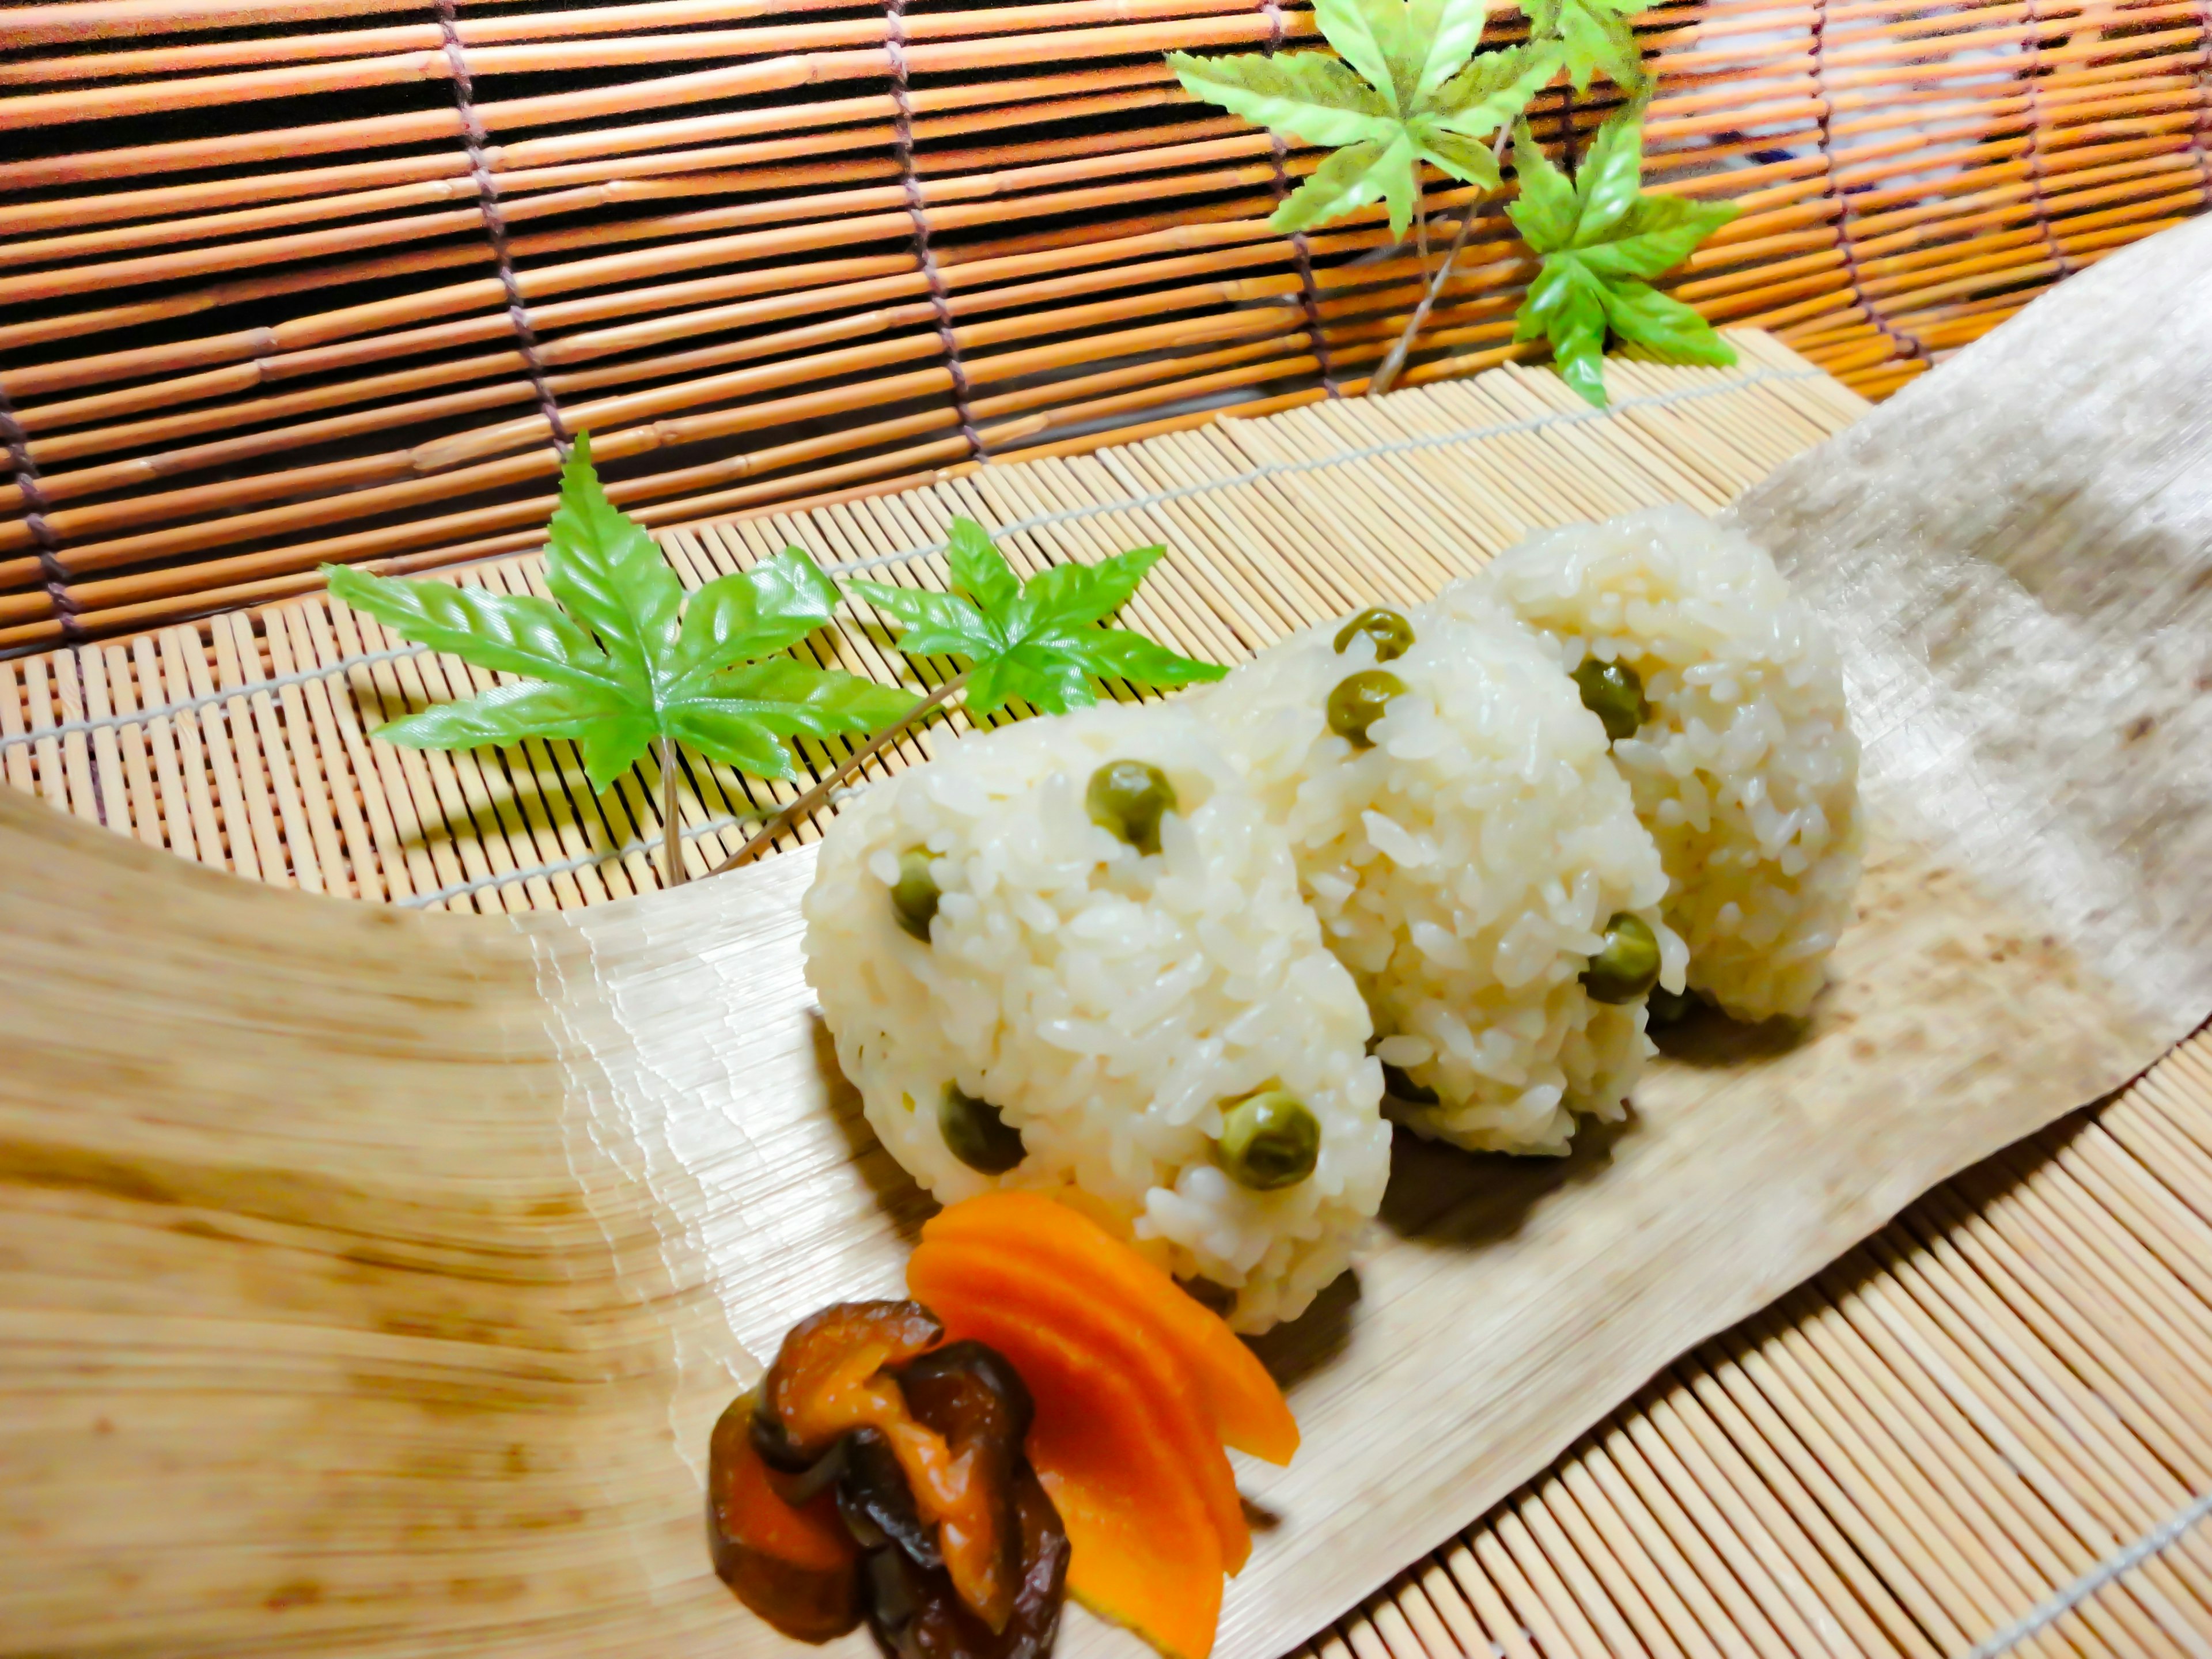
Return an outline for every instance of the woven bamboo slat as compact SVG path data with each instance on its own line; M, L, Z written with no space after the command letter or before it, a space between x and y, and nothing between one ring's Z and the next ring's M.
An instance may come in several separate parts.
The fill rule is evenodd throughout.
M1415 366L1410 397L1306 405L1267 422L1178 416L1139 443L1091 453L1087 444L909 491L662 532L662 544L692 586L799 542L833 572L933 586L943 580L937 538L958 512L1011 529L1010 557L1030 566L1161 540L1173 550L1131 607L1132 622L1188 653L1231 662L1298 626L1376 599L1410 604L1538 524L1672 499L1713 509L1864 409L1855 395L1765 334L1735 331L1743 363L1730 372L1615 362L1619 410L1601 416L1545 372L1504 366L1463 380L1446 364ZM387 636L377 624L319 596L0 663L0 750L9 780L84 817L257 878L345 896L485 912L586 903L658 884L659 775L649 763L594 800L568 746L531 744L500 754L419 754L368 741L367 730L404 708L490 684L479 672ZM686 858L696 875L738 848L751 826L830 768L832 757L810 744L799 784L769 785L687 761ZM819 659L884 680L902 674L862 606L814 641ZM533 553L474 566L465 578L509 591L543 591ZM1457 549L1451 564L1410 553L1389 527L1409 514L1424 527L1410 545ZM885 751L893 769L929 752L935 732Z
M1310 44L1311 15L1274 0L1085 0L973 8L684 0L577 6L326 0L152 6L130 0L0 9L0 652L148 628L308 587L324 559L422 569L532 545L562 439L588 427L617 500L657 526L956 477L986 454L1076 453L1152 423L1356 394L1419 297L1419 270L1371 216L1295 244L1266 230L1264 216L1318 158L1188 100L1162 65L1162 51ZM2197 0L2045 0L1942 7L1674 0L1639 20L1658 91L1648 131L1661 186L1739 200L1746 211L1671 283L1715 320L1765 327L1863 395L1879 398L2009 315L2045 285L2204 205L2212 176L2212 20ZM1471 374L1518 356L1510 319L1530 264L1496 215L1486 217L1413 361L1425 374ZM1588 131L1606 104L1550 94L1539 128Z
M1766 1315L1686 1356L1528 1488L1302 1650L1296 1659L1448 1659L1460 1655L1565 1659L1629 1654L1802 1659L1996 1659L1998 1655L2179 1656L2204 1652L2212 1631L2212 1036L2200 1032L2110 1103L2069 1119L1940 1188Z

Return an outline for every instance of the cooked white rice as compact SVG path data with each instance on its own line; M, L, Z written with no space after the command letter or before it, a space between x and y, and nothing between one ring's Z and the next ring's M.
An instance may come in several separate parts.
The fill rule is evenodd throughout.
M936 761L874 787L832 824L805 904L807 974L874 1131L901 1164L943 1202L1004 1186L1053 1191L1095 1215L1175 1273L1236 1291L1231 1323L1251 1332L1297 1316L1347 1265L1352 1247L1377 1209L1388 1173L1389 1138L1366 1009L1300 898L1290 850L1202 725L1176 707L1102 708L966 738ZM1288 1090L1315 1113L1322 1133L1314 1175L1288 1188L1255 1192L1231 1181L1212 1158L1223 1106L1268 1085ZM1161 823L1159 854L1146 857L1090 819L1084 794L1093 769L1115 759L1142 759L1166 773L1180 805ZM968 1167L945 1144L935 1108L947 1084L997 1106L1024 1145L1021 1164L996 1178ZM902 851L926 844L942 896L925 945L897 926L890 897Z
M1437 1097L1433 1104L1393 1100L1387 1109L1419 1131L1474 1150L1564 1153L1578 1112L1616 1117L1648 1052L1644 1003L1607 1006L1587 995L1579 980L1613 915L1632 911L1650 924L1662 947L1662 983L1680 988L1684 951L1659 919L1665 880L1657 854L1607 756L1605 735L1544 642L1501 611L1468 600L1453 617L1425 607L1412 613L1415 643L1386 667L1406 684L1360 750L1328 728L1325 709L1331 690L1349 675L1376 665L1373 641L1359 634L1338 654L1334 623L1279 644L1188 702L1215 726L1273 818L1288 830L1303 886L1331 948L1358 979L1380 1036L1376 1054Z
M1498 599L1556 641L1562 669L1571 673L1589 656L1627 662L1641 676L1651 716L1634 737L1613 744L1613 758L1633 790L1639 817L1656 839L1670 882L1665 918L1689 945L1689 983L1739 1018L1804 1015L1824 981L1826 960L1850 917L1863 846L1856 786L1858 746L1849 726L1836 647L1814 614L1798 603L1765 550L1683 507L1644 509L1607 523L1538 532L1498 558L1483 574L1449 588L1440 604L1484 610Z

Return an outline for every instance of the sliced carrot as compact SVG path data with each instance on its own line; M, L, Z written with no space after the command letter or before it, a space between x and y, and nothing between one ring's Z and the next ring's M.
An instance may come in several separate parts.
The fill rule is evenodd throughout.
M1133 1630L1172 1659L1207 1659L1218 1622L1224 1564L1216 1529L1164 1407L1139 1376L1035 1314L1027 1285L1018 1301L1001 1302L976 1291L986 1282L963 1258L975 1254L925 1242L908 1261L908 1285L942 1318L951 1336L978 1340L996 1349L1018 1370L1032 1395L1036 1414L1026 1445L1031 1462L1060 1514L1070 1545L1068 1590L1096 1613Z
M1252 1351L1219 1319L1181 1289L1170 1275L1130 1249L1088 1217L1039 1193L1006 1191L987 1194L954 1205L924 1225L924 1240L963 1239L1050 1264L1054 1270L1178 1356L1204 1395L1216 1433L1225 1444L1276 1464L1288 1464L1299 1444L1299 1431L1280 1389Z
M1233 1575L1249 1557L1250 1539L1233 1475L1193 1382L1174 1356L1146 1340L1146 1333L1086 1299L1082 1282L1074 1283L1018 1252L989 1249L964 1240L926 1240L908 1271L911 1285L928 1282L931 1295L953 1309L983 1305L1020 1310L1138 1383L1155 1406L1163 1432L1199 1492L1216 1533L1224 1565Z

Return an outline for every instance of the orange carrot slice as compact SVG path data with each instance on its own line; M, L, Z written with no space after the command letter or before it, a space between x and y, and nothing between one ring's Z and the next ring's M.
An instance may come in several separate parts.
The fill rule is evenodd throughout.
M1132 1629L1171 1659L1207 1659L1218 1621L1224 1566L1218 1536L1170 1414L1144 1377L1037 1315L1031 1283L1018 1280L1019 1297L1002 1300L992 1291L998 1282L975 1269L973 1251L925 1242L908 1261L908 1286L939 1316L954 1338L974 1338L997 1350L1017 1368L1032 1395L1036 1415L1026 1445L1031 1461L1061 1516L1069 1542L1068 1590L1094 1613Z
M954 1309L984 1305L1019 1310L1137 1382L1155 1405L1164 1433L1204 1503L1218 1540L1223 1564L1234 1575L1249 1557L1250 1539L1231 1469L1204 1412L1202 1399L1174 1355L1149 1344L1143 1333L1085 1299L1085 1284L1071 1282L1018 1253L987 1249L967 1241L926 1241L916 1253L921 1277L910 1263L909 1284L930 1283L933 1293Z
M1174 1352L1199 1386L1216 1432L1224 1443L1274 1464L1288 1464L1299 1444L1299 1431L1280 1389L1252 1351L1218 1317L1179 1288L1170 1275L1116 1239L1090 1218L1038 1193L1008 1191L984 1194L953 1206L925 1224L924 1240L967 1240L1047 1264L1069 1284L1132 1322L1155 1344Z

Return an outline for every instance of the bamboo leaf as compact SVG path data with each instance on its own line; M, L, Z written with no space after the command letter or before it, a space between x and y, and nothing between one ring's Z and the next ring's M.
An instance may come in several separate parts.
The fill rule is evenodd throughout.
M837 598L836 589L805 550L793 546L750 570L719 578L694 592L685 607L673 667L678 678L714 672L788 648L830 622Z
M1499 187L1501 178L1496 157L1488 145L1451 131L1421 124L1415 128L1420 155L1452 176L1488 191Z
M1450 80L1475 52L1488 17L1489 0L1404 0L1407 69L1411 70L1412 95L1404 105L1408 112Z
M1533 97L1558 74L1563 56L1555 42L1541 41L1482 54L1441 86L1425 108L1429 124L1469 138L1486 138L1521 114Z
M559 502L549 524L545 571L548 589L571 617L588 629L626 672L645 677L648 663L661 657L675 629L683 597L681 583L644 527L616 509L601 486L591 462L588 434L580 434L564 467Z
M380 622L410 641L453 654L479 668L557 681L573 686L615 685L618 678L613 663L581 628L552 602L532 596L509 596L434 580L380 577L345 566L325 564L320 568L332 594L352 608Z
M965 592L944 595L855 581L854 590L903 625L897 647L908 655L941 654L966 658L969 666L964 705L973 716L988 715L1018 697L1054 714L1097 701L1089 679L1136 672L1124 665L1141 662L1144 679L1163 686L1221 678L1225 669L1176 654L1131 631L1097 625L1125 605L1164 550L1158 545L1133 550L1092 564L1073 562L1051 567L1023 582L1014 576L979 525L963 519L955 520L947 543L953 550L954 579Z
M1577 220L1572 246L1583 249L1608 241L1623 217L1635 206L1640 192L1642 128L1640 106L1610 118L1601 125L1576 177Z
M1315 16L1325 37L1347 63L1387 100L1387 113L1403 112L1392 58L1402 56L1403 0L1315 0Z
M622 717L628 706L618 692L541 682L498 685L476 696L441 704L381 724L372 734L391 743L415 749L465 750L489 745L507 745L528 738L551 739L577 738L593 723Z
M1738 360L1735 350L1692 307L1639 282L1607 283L1603 292L1604 310L1613 332L1620 338L1644 346L1664 357L1718 366L1732 365Z
M1562 377L1591 404L1605 406L1601 352L1607 331L1673 360L1723 364L1735 362L1735 352L1693 310L1639 280L1659 274L1684 259L1705 236L1735 216L1735 206L1640 193L1642 112L1633 105L1604 123L1578 179L1571 184L1536 148L1524 123L1517 127L1515 154L1522 194L1507 210L1524 240L1543 260L1516 318L1516 340L1547 338Z
M963 515L953 519L947 535L948 566L955 591L967 594L988 614L995 614L1012 605L1020 594L1021 580L978 522Z
M1413 140L1401 131L1389 139L1367 141L1336 150L1274 213L1269 222L1272 228L1285 234L1304 230L1380 201L1388 204L1393 235L1402 238L1410 222L1415 191Z
M659 741L681 742L708 757L773 778L793 775L784 738L849 734L901 718L911 703L909 696L784 653L831 617L837 590L805 551L793 547L751 570L711 581L685 603L680 581L647 532L611 503L592 469L588 436L580 435L564 471L561 501L549 526L548 581L555 599L498 595L434 581L404 582L326 566L333 593L407 637L522 680L385 724L375 735L410 747L465 748L533 738L577 741L594 789L604 790Z
M1573 238L1579 209L1573 184L1544 154L1523 120L1516 125L1513 151L1519 194L1505 210L1530 250L1544 255L1566 247Z
M1216 103L1250 121L1310 143L1334 147L1388 136L1393 127L1387 100L1339 59L1320 52L1303 52L1203 59L1183 52L1170 52L1167 60L1184 88L1194 96Z
M1624 88L1637 88L1645 79L1640 52L1629 19L1649 9L1652 0L1531 0L1528 7L1531 40L1557 40L1563 50L1565 64L1576 91L1584 91L1600 70Z

